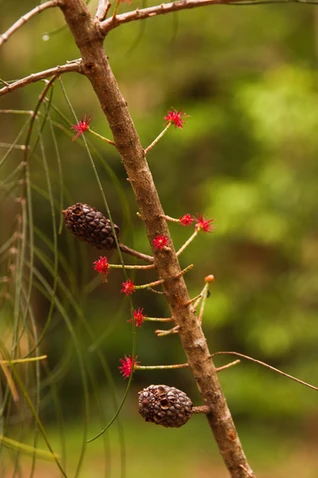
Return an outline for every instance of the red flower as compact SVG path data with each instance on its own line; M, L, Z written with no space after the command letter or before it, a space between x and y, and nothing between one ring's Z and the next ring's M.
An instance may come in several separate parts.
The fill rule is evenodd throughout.
M143 313L143 308L139 308L136 310L134 310L133 314L136 326L137 327L141 327L144 321L145 316ZM131 319L127 321L130 323L132 322L132 319Z
M122 287L123 287L120 292L124 293L126 296L131 295L134 291L135 293L135 286L132 280L128 279L128 280L122 283Z
M153 239L153 243L156 249L160 250L161 251L166 245L167 247L168 242L168 238L166 236L162 235L158 235Z
M101 255L100 258L92 264L94 265L94 271L95 269L98 273L103 274L105 275L105 279L106 281L106 276L110 271L109 270L109 265L107 257L103 257Z
M199 231L201 230L205 232L211 232L214 228L211 224L214 220L215 219L207 220L201 215L197 215L196 219L195 219L197 224L196 225L195 227L197 231Z
M181 111L177 111L174 109L169 111L168 111L167 115L164 118L164 119L167 123L171 123L175 125L174 126L179 128L183 128L183 124L185 124L185 122L182 118L187 116L186 113L183 112L183 109L179 110Z
M91 121L91 116L83 116L81 120L79 121L77 125L72 125L71 128L76 131L77 131L76 135L73 137L72 141L75 141L78 137L89 129L89 124Z
M188 226L192 224L193 220L194 220L190 214L186 214L179 219L179 220L183 227L184 226Z
M137 359L137 355L134 359L130 356L127 357L126 354L124 359L120 358L119 360L121 364L119 367L120 372L124 378L129 378L132 373L134 372L135 366L139 364L136 359Z

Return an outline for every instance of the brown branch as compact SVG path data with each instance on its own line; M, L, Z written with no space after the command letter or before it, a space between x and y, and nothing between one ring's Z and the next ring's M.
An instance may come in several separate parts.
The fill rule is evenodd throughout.
M253 473L247 461L225 398L219 382L217 371L211 356L201 325L192 308L189 296L164 213L140 140L128 110L127 104L120 91L103 46L103 38L97 21L92 19L84 0L64 0L61 8L83 59L83 72L91 83L112 131L114 140L134 192L141 216L144 222L149 242L153 248L154 263L160 279L163 283L163 290L170 309L170 314L179 328L178 333L191 370L195 379L204 404L210 409L206 416L226 466L232 478L245 478ZM170 248L160 251L153 247L153 241L157 235L167 236Z
M120 250L125 253L129 254L151 264L155 261L154 260L153 257L134 250L125 245L120 243L119 246Z
M216 355L233 355L241 357L261 365L294 381L310 388L316 391L318 391L318 387L316 387L291 375L284 372L266 363L243 354L237 352L227 351L223 351L219 352L216 352L211 355L212 358Z
M95 17L97 20L102 21L106 18L107 13L111 6L111 4L109 0L99 0L99 1Z
M142 20L153 17L183 10L197 8L212 5L252 5L272 3L308 3L306 0L253 0L249 1L243 0L178 0L177 2L165 3L147 8L139 9L114 16L100 23L101 32L105 35L111 30L119 26L124 23L128 23L133 21ZM311 0L309 3L317 4L316 0Z
M77 72L82 73L82 63L81 59L79 59L66 64L61 66L59 66L33 74L9 84L6 86L0 89L0 97L17 89L23 87L27 85L47 78L53 76L58 76L64 73L71 72Z
M20 17L6 32L1 35L0 36L0 46L7 41L10 36L14 33L28 21L34 16L40 13L44 10L49 8L56 7L60 6L60 0L50 0L38 6L33 9L26 14Z
M216 4L230 3L238 0L186 0L188 1L179 0L179 1L168 3L164 3L155 6L124 13L124 14L117 15L101 22L100 27L103 34L106 35L111 30L119 26L124 23L128 23L133 21L146 19L152 17L182 10L196 8Z
M209 409L206 405L202 405L200 406L194 406L192 409L192 413L195 414L201 414L201 413L205 414L209 413Z

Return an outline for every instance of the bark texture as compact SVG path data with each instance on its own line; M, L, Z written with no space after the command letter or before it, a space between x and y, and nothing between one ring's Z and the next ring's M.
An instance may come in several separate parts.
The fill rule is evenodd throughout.
M244 478L254 476L245 456L233 421L218 379L217 372L212 360L202 328L189 302L188 292L180 267L166 221L162 216L164 212L141 143L124 99L109 64L103 45L104 35L100 28L100 21L92 18L83 0L64 0L61 8L81 54L82 60L82 72L87 76L93 87L112 131L115 143L133 189L146 230L150 245L157 235L166 235L169 239L169 250L159 251L153 248L154 261L159 277L164 280L163 289L175 323L180 327L179 334L189 365L195 379L203 401L210 411L206 416L228 471L233 478Z

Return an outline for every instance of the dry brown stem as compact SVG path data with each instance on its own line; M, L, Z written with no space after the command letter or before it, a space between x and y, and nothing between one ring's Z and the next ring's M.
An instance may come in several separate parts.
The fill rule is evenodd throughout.
M142 20L153 17L183 10L190 9L212 5L236 3L241 0L181 0L169 3L164 3L151 7L136 10L117 15L101 22L100 28L103 34L105 35L111 30L119 26L124 23L128 23L133 21Z
M272 3L304 3L317 4L317 1L313 0L308 2L304 0L227 0L179 0L175 2L165 3L147 8L139 9L114 16L106 20L101 23L101 30L105 36L110 30L111 30L119 26L124 23L128 23L134 21L142 20L153 17L179 11L212 5L237 5L241 6L248 5L254 5Z
M109 0L99 0L99 2L96 13L96 16L95 16L97 20L102 21L105 19L108 11L111 6L111 4Z
M159 251L153 248L154 262L159 276L163 283L163 288L172 316L179 327L179 336L192 372L204 403L210 411L207 418L228 471L233 478L246 478L247 473L253 473L248 464L217 376L217 371L213 363L201 325L192 309L187 289L164 215L160 200L141 143L124 99L109 64L103 45L104 34L100 31L100 23L92 18L83 0L64 0L61 8L81 54L83 62L83 72L92 84L112 131L114 140L134 192L150 244L157 235L166 235L171 245L168 250Z
M71 72L77 72L81 73L82 66L82 62L79 58L79 60L73 61L64 65L48 69L28 76L9 84L6 86L0 89L0 97L15 90L24 87L29 84L48 78L52 76L58 76L64 73Z
M288 378L316 391L318 391L318 387L315 386L295 377L280 370L268 364L257 359L255 359L251 357L237 352L231 351L219 351L221 352L216 352L211 355L211 357L213 357L217 355L233 355L241 357L250 361L254 362L267 368Z
M49 8L56 7L58 7L60 3L60 0L50 0L38 6L37 6L26 14L20 17L6 32L1 35L0 36L0 46L7 41L9 37L25 24L29 20L36 15Z

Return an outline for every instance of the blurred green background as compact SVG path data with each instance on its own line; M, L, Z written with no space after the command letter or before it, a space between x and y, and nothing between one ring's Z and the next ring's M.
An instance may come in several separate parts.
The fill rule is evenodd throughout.
M318 16L315 6L274 4L253 6L211 6L124 25L113 31L106 38L105 49L145 148L162 131L165 113L172 107L190 114L182 131L173 127L147 156L166 213L172 217L199 213L216 220L214 233L200 235L181 257L182 266L196 265L185 277L192 297L201 292L206 274L215 274L204 317L204 327L211 351L233 350L255 357L317 386L318 296L318 135ZM41 367L40 414L53 446L65 457L65 468L71 477L82 467L82 477L135 476L227 477L204 417L195 417L181 430L164 430L142 422L137 413L137 391L152 383L165 383L185 390L196 405L201 402L189 371L136 372L120 418L103 438L84 446L85 439L93 436L113 417L126 388L118 370L119 358L131 353L133 331L128 323L130 303L120 292L123 274L113 270L106 285L95 275L92 264L101 254L74 238L63 228L57 239L59 261L56 292L60 305L51 310L39 276L32 277L31 309L22 328L28 330L29 316L33 315L39 332L46 331L39 350L49 356L45 367ZM219 375L247 455L257 475L261 477L318 477L318 417L316 392L244 360L241 364ZM55 210L54 224L59 227L62 209L79 201L106 211L89 157L81 139L73 143L70 125L75 123L59 82L55 83L50 112L52 129L47 121L30 162L29 197L33 207L35 267L53 288L54 282L53 224L50 197ZM80 56L58 10L49 9L25 25L0 50L0 77L7 82L76 58ZM145 252L150 253L141 220L136 217L137 207L124 170L114 148L86 134L115 224L120 225L122 242ZM176 335L157 339L154 325L147 323L137 331L137 353L142 365L182 363L185 357ZM111 134L87 79L71 72L61 78L69 99L78 117L92 114L91 129L111 138ZM15 148L1 165L1 245L7 241L15 227L19 206L16 199L22 193L17 174L9 194L6 180L23 159L23 152ZM2 406L2 433L20 441L34 441L35 425L25 405ZM37 83L0 98L0 109L33 110L45 84ZM0 114L0 140L4 156L22 128L28 116L4 113ZM134 308L143 307L146 316L166 317L169 313L161 295L138 291L133 298ZM3 450L2 476L28 476L32 460L23 454ZM0 29L3 33L13 22L37 3L3 0L1 6ZM10 300L0 310L3 349L11 335ZM60 476L56 465L39 460L34 477ZM170 228L177 249L190 236L191 230L172 224ZM135 272L134 280L139 284L155 279L153 273ZM7 251L2 248L1 276L6 276L9 263ZM26 382L31 398L37 378L29 365L30 380ZM51 197L44 166L44 150L51 180ZM56 143L63 173L63 185L59 179ZM152 5L135 3L121 6L121 10ZM217 366L228 362L230 357L216 358ZM31 142L40 137L36 127ZM16 143L24 144L25 131ZM91 11L95 12L96 2L90 2ZM118 263L116 252L109 259ZM81 464L80 449L85 457Z

